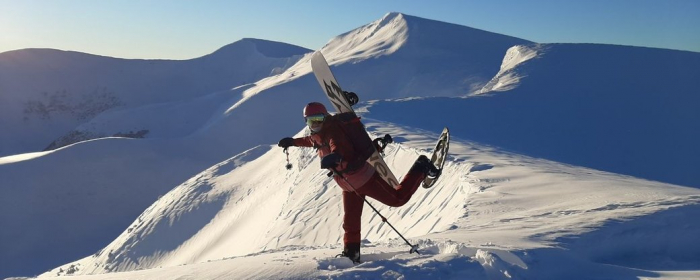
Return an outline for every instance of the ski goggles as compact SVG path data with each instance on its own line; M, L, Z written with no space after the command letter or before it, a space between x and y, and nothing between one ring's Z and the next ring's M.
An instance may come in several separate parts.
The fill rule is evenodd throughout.
M311 126L312 125L316 123L322 123L325 119L325 115L323 114L318 114L316 115L312 115L305 118L307 125Z

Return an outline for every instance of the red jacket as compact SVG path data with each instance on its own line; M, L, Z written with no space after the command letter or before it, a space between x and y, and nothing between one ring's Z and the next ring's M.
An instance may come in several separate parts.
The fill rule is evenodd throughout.
M338 176L334 176L335 180L341 188L346 191L351 191L358 190L366 184L374 173L375 169L365 161L359 164L360 167L354 170L347 170L348 164L358 162L358 156L355 152L350 141L344 133L339 128L340 124L330 117L325 121L321 130L317 133L301 138L294 139L294 146L307 147L312 147L316 148L320 159L331 153L336 153L341 155L342 159L337 169L348 180L350 184Z

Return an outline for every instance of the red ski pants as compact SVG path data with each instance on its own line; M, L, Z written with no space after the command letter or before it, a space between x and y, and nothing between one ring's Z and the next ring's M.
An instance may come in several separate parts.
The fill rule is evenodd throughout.
M361 217L364 204L364 197L368 196L386 205L393 207L398 207L407 203L420 185L426 176L422 171L412 168L399 185L398 189L395 189L380 177L376 172L369 181L360 187L354 186L358 192L348 191L343 191L344 217L343 228L345 232L344 239L344 244L360 243L361 239Z

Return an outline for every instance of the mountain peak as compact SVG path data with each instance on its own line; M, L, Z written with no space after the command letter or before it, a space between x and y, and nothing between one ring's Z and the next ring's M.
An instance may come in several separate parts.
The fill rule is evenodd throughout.
M324 53L331 63L335 61L361 60L390 54L407 47L414 50L450 50L460 49L464 51L490 49L496 52L497 56L502 57L504 51L512 46L533 43L526 40L456 24L427 19L396 12L390 12L377 20L331 39L323 48Z
M385 15L380 19L340 35L330 40L323 48L323 53L329 58L333 61L353 59L363 59L392 53L399 49L406 41L408 37L408 26L403 14L394 12Z
M393 20L404 20L405 14L398 12L390 12L386 14L379 20L379 21L383 23L387 22L391 22Z
M313 51L299 46L286 43L254 38L244 38L242 39L227 45L220 48L210 55L223 55L229 53L238 53L242 50L256 51L264 56L271 58L285 58L303 54Z

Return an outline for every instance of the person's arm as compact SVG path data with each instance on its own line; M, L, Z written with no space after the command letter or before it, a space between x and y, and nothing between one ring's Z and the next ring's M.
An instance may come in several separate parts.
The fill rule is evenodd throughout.
M278 142L278 146L283 148L287 148L291 146L302 147L315 147L315 143L311 140L311 136L305 136L307 137L297 138L285 137Z
M298 138L294 138L292 144L293 142L293 146L304 147L314 147L315 145L315 143L311 140L311 136L305 136L307 137Z

